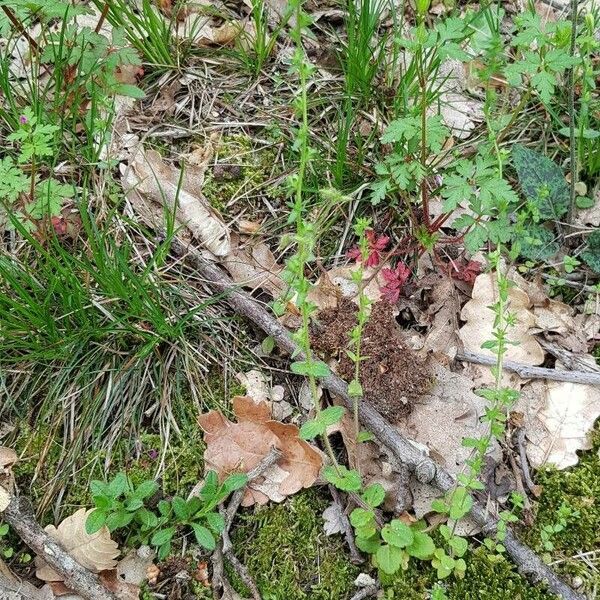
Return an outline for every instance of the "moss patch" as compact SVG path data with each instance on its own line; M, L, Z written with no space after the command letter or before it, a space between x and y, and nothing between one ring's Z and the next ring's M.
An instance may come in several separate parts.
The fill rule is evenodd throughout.
M354 590L353 582L360 570L350 563L340 536L328 537L324 534L321 515L328 503L316 490L309 490L298 494L282 504L257 509L254 513L242 514L232 538L237 556L247 565L257 584L264 600L339 600L350 597ZM243 591L240 583L236 581L238 590Z
M499 562L491 561L487 552L482 547L465 555L467 569L464 579L459 580L452 577L441 584L445 589L448 600L507 600L549 600L555 598L541 587L530 585L516 570L512 563L504 559ZM383 582L387 599L422 600L429 597L429 592L437 581L436 572L425 562L413 561L408 571L401 571L392 577L386 577Z
M228 202L234 197L249 193L264 184L271 178L276 161L276 153L273 148L267 148L255 147L251 138L243 135L228 135L220 139L215 149L216 167L206 173L202 191L205 196L213 207L222 212L236 213L235 207L227 207ZM248 207L248 202L244 201L244 208ZM227 171L223 175L223 167Z

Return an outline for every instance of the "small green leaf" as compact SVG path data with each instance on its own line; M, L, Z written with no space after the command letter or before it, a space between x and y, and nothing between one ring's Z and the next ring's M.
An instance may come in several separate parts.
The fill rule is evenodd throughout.
M106 513L100 510L93 510L88 516L86 520L85 527L86 533L91 535L97 532L105 525L106 521Z
M400 548L404 548L412 544L414 537L413 532L410 527L398 519L394 519L388 525L384 526L381 532L382 537L388 544Z
M361 385L358 381L354 380L353 380L349 383L348 388L348 393L351 397L355 398L359 398L363 396L363 389Z
M132 497L138 499L145 499L153 495L157 491L159 486L155 481L151 480L146 480L139 485L133 492Z
M272 353L275 347L275 339L271 336L266 336L261 343L261 349L264 354L269 355Z
M291 371L296 374L317 377L325 377L331 374L330 370L326 363L319 361L308 361L298 361L291 364Z
M426 560L430 558L435 550L435 545L431 537L427 534L420 531L413 531L414 536L412 544L405 549L409 555L422 560Z
M224 488L230 493L239 489L240 489L246 485L248 481L248 476L243 473L234 473L236 474L229 475L223 484Z
M138 510L138 509L143 507L144 503L142 499L130 498L132 499L127 500L125 504L125 509L130 512Z
M304 440L311 440L325 433L326 427L321 421L314 419L306 422L300 427L299 437Z
M109 496L113 498L117 498L122 495L125 491L129 489L129 484L127 476L123 472L119 472L108 485L107 491Z
M592 208L595 204L595 202L593 199L586 196L578 196L576 199L576 204L577 208L582 209Z
M126 527L133 520L135 513L122 510L109 514L106 519L106 525L111 532L112 532L120 528Z
M158 552L158 556L159 560L163 560L167 558L170 553L171 549L171 543L172 542L168 541L161 545L160 546Z
M375 439L374 435L371 432L367 431L360 431L358 435L357 440L359 443L363 443Z
M93 496L99 496L110 497L109 492L108 484L98 480L94 480L90 482L90 489Z
M360 508L355 508L350 515L350 521L353 527L364 527L372 523L374 519L374 515L371 511Z
M384 544L378 548L376 554L375 554L377 565L384 572L391 575L398 571L402 563L403 557L403 553L401 549L397 547L388 544Z
M520 185L524 195L532 202L538 206L541 219L558 219L567 213L569 202L569 189L562 170L559 166L547 157L520 144L514 144L512 151L513 164L517 172Z
M451 502L449 515L452 520L458 520L468 514L473 504L473 500L464 487L458 487L453 491L451 498Z
M154 546L161 546L171 541L176 531L174 527L170 527L168 528L162 529L154 533L151 539L151 544Z
M143 508L136 512L135 518L144 528L149 529L156 527L158 524L158 517L151 511L147 509Z
M187 502L181 497L175 496L171 502L172 507L176 517L181 521L187 521L191 516L188 510Z
M225 520L223 516L219 513L215 512L211 512L206 515L206 519L209 526L214 532L222 533L225 527Z
M353 470L349 470L343 466L338 466L337 469L332 466L327 466L323 471L323 475L326 480L342 491L359 491L362 486L361 478L357 471Z
M454 555L458 557L462 557L466 552L468 547L468 543L466 539L459 536L452 536L449 541L449 545L452 549L454 551Z
M326 427L328 427L337 423L341 420L344 414L345 410L342 406L331 406L321 411L318 417L318 421Z
M378 534L370 537L363 537L357 536L355 541L358 548L362 551L371 554L375 554L380 546L381 542Z
M375 508L381 505L385 499L385 490L382 485L378 483L375 483L368 486L365 490L362 495L362 499L371 507Z
M210 551L214 550L216 546L216 542L214 537L208 528L205 527L196 523L192 525L197 542L198 541L199 545Z
M93 495L93 501L97 509L104 510L109 510L112 505L112 499L104 495Z

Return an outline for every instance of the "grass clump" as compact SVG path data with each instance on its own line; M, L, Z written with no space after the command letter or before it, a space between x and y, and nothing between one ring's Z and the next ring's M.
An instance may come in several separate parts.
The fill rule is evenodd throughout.
M241 522L234 531L232 538L236 554L247 566L258 586L264 600L337 600L351 596L354 586L353 582L359 572L358 568L350 563L340 537L333 538L325 536L321 515L328 502L314 489L297 494L280 505L271 505L240 517ZM237 581L237 589L241 591L241 584Z

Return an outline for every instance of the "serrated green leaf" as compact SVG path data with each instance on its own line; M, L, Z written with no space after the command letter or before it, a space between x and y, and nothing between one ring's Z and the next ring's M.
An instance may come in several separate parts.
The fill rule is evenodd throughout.
M100 510L95 510L90 513L86 519L85 526L86 533L91 535L97 532L105 525L106 521L106 513Z
M426 560L430 558L435 550L435 545L431 537L427 534L420 531L413 531L414 538L412 543L406 549L409 555L422 560Z
M336 468L332 466L325 467L323 474L324 478L330 483L342 491L360 491L362 484L360 476L356 471L347 469L346 467L340 465Z
M321 421L314 419L306 422L300 427L299 437L304 440L311 440L325 433L326 429L325 425Z
M400 548L387 544L379 546L375 555L377 565L381 570L390 575L398 571L402 563L403 557L403 552Z
M413 532L410 527L398 519L394 519L387 525L382 528L381 535L386 542L391 545L400 548L404 548L412 544L414 537Z
M375 483L368 486L365 490L362 495L362 499L371 507L375 508L381 505L385 499L385 490L382 485L378 483Z
M324 409L319 413L318 419L324 426L328 427L337 423L341 420L344 414L345 410L342 406L332 406Z

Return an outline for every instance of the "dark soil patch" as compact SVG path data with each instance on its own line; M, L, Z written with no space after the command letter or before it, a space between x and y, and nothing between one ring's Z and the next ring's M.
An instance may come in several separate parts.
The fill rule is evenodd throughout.
M391 421L397 421L411 411L413 402L431 389L432 375L426 360L413 350L403 341L402 334L397 325L390 304L385 301L372 305L371 314L363 332L361 355L369 357L361 362L360 377L365 399ZM336 308L322 311L318 314L317 323L312 329L311 342L314 348L328 357L338 360L337 373L348 382L354 377L354 364L346 354L349 340L349 333L356 323L357 308L350 300L342 298Z

